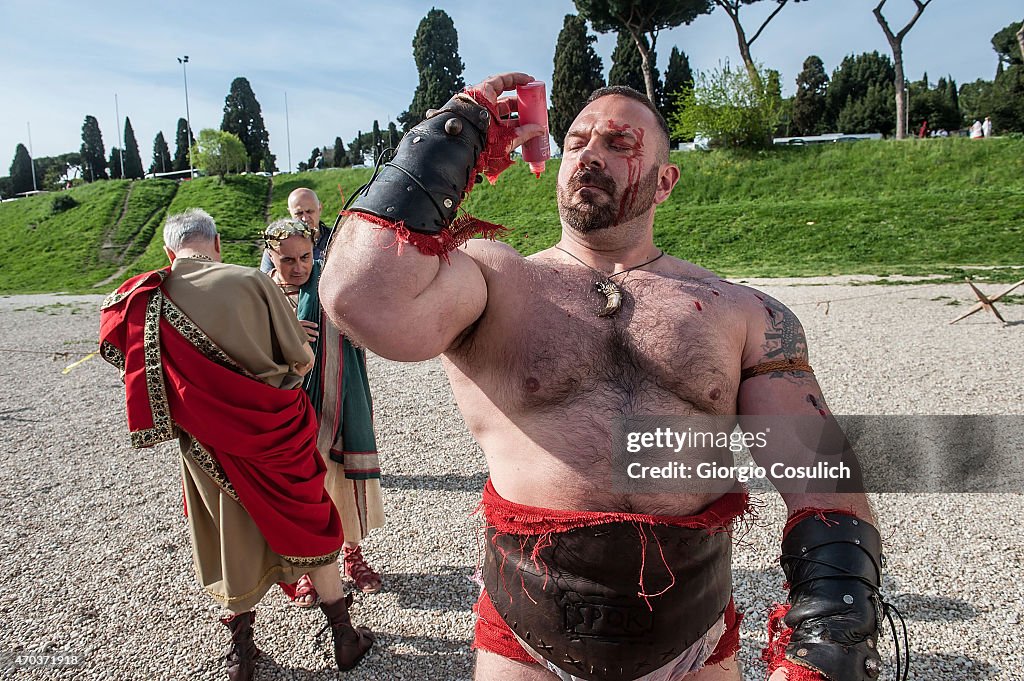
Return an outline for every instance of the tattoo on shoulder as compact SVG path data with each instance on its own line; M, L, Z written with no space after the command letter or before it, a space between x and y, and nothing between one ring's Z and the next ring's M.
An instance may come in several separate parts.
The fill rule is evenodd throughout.
M763 356L766 361L783 360L806 360L807 356L806 338L802 327L796 316L785 306L768 296L756 295L765 310L766 320L766 330L762 346ZM807 372L792 371L771 373L771 378L788 377L803 379Z

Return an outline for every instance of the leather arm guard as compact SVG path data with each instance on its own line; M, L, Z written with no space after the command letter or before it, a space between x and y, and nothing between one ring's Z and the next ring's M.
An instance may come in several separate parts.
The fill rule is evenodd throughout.
M439 234L452 223L458 208L475 178L475 169L487 143L487 131L493 114L468 94L457 94L440 110L428 112L428 117L410 130L402 139L393 159L385 164L364 188L350 207L350 211L363 212L403 226L411 231L431 235Z
M879 591L881 584L881 539L877 530L868 522L847 514L828 512L810 515L794 524L783 539L781 564L790 586L789 602L791 606L784 618L785 624L794 629L784 652L787 661L822 674L830 681L872 681L879 676L881 665L877 642L883 616L883 605Z

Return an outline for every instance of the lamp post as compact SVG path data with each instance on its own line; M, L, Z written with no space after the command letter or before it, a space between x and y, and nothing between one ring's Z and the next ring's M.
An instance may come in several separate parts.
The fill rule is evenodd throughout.
M287 93L285 90L284 99L286 119L287 150L288 154L288 172L292 172L293 167L292 162L290 142L290 129L288 111L288 106Z
M32 149L31 131L30 126L30 122L26 122L27 127L29 146L29 151L31 171L33 183L33 191L38 191L35 172L34 163L34 155Z
M186 65L189 60L189 56L177 57L178 62L182 65L183 71L186 111L187 133L188 154L190 170L190 181L194 176L194 172L192 154L192 136L190 122L189 104L188 100L187 79Z

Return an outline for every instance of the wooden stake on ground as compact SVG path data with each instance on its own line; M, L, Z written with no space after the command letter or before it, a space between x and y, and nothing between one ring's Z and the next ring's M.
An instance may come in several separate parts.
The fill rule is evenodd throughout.
M985 296L968 278L967 283L971 288L980 302L978 303L964 314L950 322L951 325L971 315L980 310L985 309L993 314L1005 325L1006 323L994 305L994 303L1020 286L1024 285L1024 280L1019 281L1000 293L990 298Z

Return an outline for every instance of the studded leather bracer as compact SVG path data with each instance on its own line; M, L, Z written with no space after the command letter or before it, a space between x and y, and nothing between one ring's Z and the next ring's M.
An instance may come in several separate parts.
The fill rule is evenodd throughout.
M877 641L883 615L883 605L879 591L881 584L881 539L877 530L868 522L847 514L826 512L810 515L793 526L783 540L781 562L790 587L789 601L791 606L783 621L794 630L784 653L787 661L823 674L830 681L874 681L879 675L881 667Z
M401 224L413 232L435 235L450 225L476 174L475 169L487 142L487 133L492 114L469 94L461 93L456 95L440 110L428 112L428 117L409 131L403 138L393 159L385 164L351 205L350 210L370 214L391 222Z

